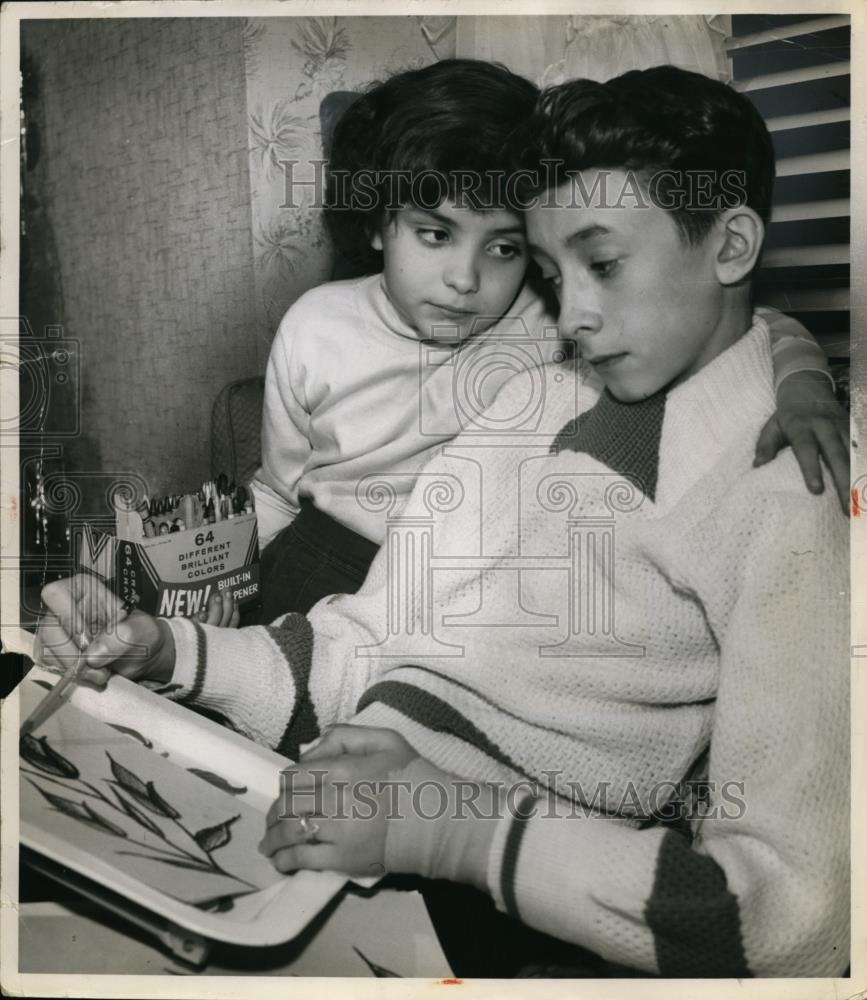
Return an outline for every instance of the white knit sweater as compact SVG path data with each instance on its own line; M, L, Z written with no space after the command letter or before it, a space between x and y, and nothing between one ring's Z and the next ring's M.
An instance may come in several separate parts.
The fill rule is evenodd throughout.
M484 409L511 376L549 361L562 346L557 338L556 321L527 286L523 289L503 320L458 347L420 343L416 333L399 316L385 293L382 275L322 285L307 292L288 310L274 339L267 369L262 428L262 464L251 484L256 504L259 538L262 548L296 517L302 499L379 545L386 535L384 510L357 500L356 487L369 474L387 475L399 501L409 496L415 476L439 448L463 429L467 412ZM771 329L777 382L795 371L828 368L822 350L798 322L770 309L765 314Z
M546 396L538 436L463 434L427 467L358 595L324 599L306 618L291 614L268 627L231 631L171 619L177 652L174 695L224 712L243 732L290 755L328 723L351 720L395 729L435 765L462 776L488 780L531 779L556 792L562 810L576 800L595 804L597 815L500 822L490 861L489 884L497 902L529 923L619 962L666 975L830 975L846 968L848 940L848 806L847 525L832 494L809 495L790 451L758 470L752 464L756 435L775 405L768 329L759 318L744 337L685 383L638 405L594 394L555 366L545 368ZM695 839L647 821L709 747L710 805L738 815L703 818ZM508 384L487 416L505 423L526 404L523 379ZM426 551L434 556L411 586L408 566L423 566Z
M384 291L382 275L325 284L306 292L287 312L274 339L267 369L262 428L262 464L251 484L256 504L260 546L264 546L297 515L302 498L312 501L317 508L370 540L381 544L386 527L383 513L358 502L355 489L367 474L388 474L399 499L408 497L417 474L443 442L454 438L462 429L468 402L482 408L491 403L500 387L516 372L546 363L560 346L555 321L547 315L540 300L525 287L509 310L509 316L457 347L420 341L416 332L401 319ZM482 399L461 400L466 390L480 392Z

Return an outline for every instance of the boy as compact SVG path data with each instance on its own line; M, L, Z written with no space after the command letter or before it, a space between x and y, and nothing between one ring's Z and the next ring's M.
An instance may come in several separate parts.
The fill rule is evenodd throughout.
M575 782L553 809L531 793L497 823L450 814L425 822L410 810L381 826L330 819L332 775L451 788L449 806L473 798L447 772L483 771L440 734L421 737L413 722L421 700L384 692L402 673L389 670L379 698L405 717L364 709L361 719L400 729L413 747L391 734L338 727L292 772L292 796L273 810L263 848L283 870L327 863L362 871L367 863L471 883L491 892L499 907L541 930L599 953L609 961L666 976L840 975L848 963L848 783L847 548L845 524L828 501L803 495L790 453L755 471L745 443L772 403L768 330L751 316L748 282L761 248L773 177L773 154L767 130L750 103L719 83L662 66L600 84L579 80L548 92L528 130L531 163L560 163L527 220L532 253L559 293L561 332L575 339L606 385L600 400L563 429L545 476L586 476L582 508L587 515L604 513L603 478L593 498L592 476L609 469L640 485L644 500L617 519L617 635L645 646L645 657L575 660L546 672L536 659L520 704L524 740L509 738L512 719L483 724L486 758L519 762L536 777L544 766L565 769ZM505 650L491 631L487 659L437 685L404 667L403 680L469 706L473 722L496 714L458 689L459 679L503 706L509 696L486 683L486 670ZM703 810L686 812L686 830L646 822L654 789L682 780L695 764L709 797ZM715 203L696 209L675 191L698 168L713 177ZM313 771L320 772L317 844L308 842L292 813L308 814ZM550 574L524 593L528 606L550 609ZM732 169L744 179L739 197L726 203L722 178ZM483 815L497 793L481 784L473 801ZM583 748L577 754L557 738L565 728ZM538 518L523 525L523 545L541 528ZM591 816L574 814L575 797L596 807ZM409 759L425 751L440 767Z
M429 655L390 656L382 641L391 622L388 552L379 556L359 594L320 602L307 618L291 614L271 627L231 632L135 614L90 647L89 664L112 662L126 642L148 646L151 658L115 665L121 673L171 682L170 697L216 709L249 735L291 754L335 720L398 731L340 729L295 769L289 799L273 810L263 847L280 869L332 867L365 874L374 866L472 882L528 924L627 966L666 976L838 976L848 964L848 717L846 524L831 496L806 494L790 451L755 470L752 441L775 407L768 327L751 314L749 284L761 247L773 179L773 153L765 125L748 101L718 82L665 66L598 83L577 80L546 93L528 129L530 164L559 163L528 218L532 251L559 295L561 332L575 340L606 386L601 395L581 386L581 414L569 420L575 385L550 368L545 408L560 428L550 454L522 455L508 439L474 483L460 442L484 450L467 434L426 469L426 475L460 480L467 500L435 520L435 550L449 557L431 577L432 599L416 605L398 639L411 647L423 634L439 644ZM549 801L523 794L516 813L499 820L404 817L351 822L329 811L335 779L434 780L453 791L455 776L495 803L497 784L529 783ZM521 571L522 609L539 617L519 627L509 626L510 609L488 600L488 627L471 627L486 580ZM709 798L700 818L688 811L686 833L655 822L706 760ZM41 634L59 649L76 626L68 602L81 594L81 578L48 586L44 599L61 617ZM601 582L598 628L578 619L570 591ZM698 208L676 189L697 169L709 174L714 203ZM431 516L423 488L410 497L406 518ZM513 405L511 382L485 417L494 421ZM568 540L582 555L569 577L559 568ZM730 201L732 170L743 180ZM487 532L480 546L479 511Z

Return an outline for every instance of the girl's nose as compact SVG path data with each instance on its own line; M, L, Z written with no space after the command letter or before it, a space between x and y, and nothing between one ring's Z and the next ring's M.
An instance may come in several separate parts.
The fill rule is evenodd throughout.
M479 283L479 272L472 257L468 255L455 255L449 261L443 275L443 279L446 285L454 290L457 294L466 295L478 291Z

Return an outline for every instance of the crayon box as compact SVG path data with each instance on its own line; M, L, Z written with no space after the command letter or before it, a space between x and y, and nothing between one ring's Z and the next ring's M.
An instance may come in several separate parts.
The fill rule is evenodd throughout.
M258 536L255 512L199 527L151 537L142 537L142 523L137 514L118 511L115 536L86 527L79 550L79 564L83 569L98 572L122 599L133 601L140 610L163 617L189 617L203 609L214 590L230 590L242 612L260 604Z

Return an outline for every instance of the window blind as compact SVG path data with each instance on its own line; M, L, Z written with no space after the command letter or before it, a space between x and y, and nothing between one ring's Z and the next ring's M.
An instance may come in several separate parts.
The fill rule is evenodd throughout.
M849 357L850 123L850 18L846 15L733 15L731 36L727 43L733 85L754 103L768 124L777 157L777 178L771 222L766 237L765 250L755 284L757 302L775 306L799 319L817 338L835 366L846 366Z

